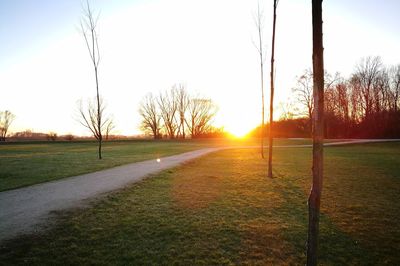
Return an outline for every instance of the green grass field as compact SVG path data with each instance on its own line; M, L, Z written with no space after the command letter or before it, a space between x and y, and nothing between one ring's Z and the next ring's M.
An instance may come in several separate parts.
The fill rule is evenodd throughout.
M239 264L258 265L305 264L305 251L307 227L307 196L310 188L311 148L282 148L275 149L274 166L275 179L266 178L266 161L260 160L258 150L240 149L221 151L196 160L179 167L165 171L121 191L113 193L93 203L90 208L72 210L57 214L58 222L45 233L37 235L28 235L3 243L0 249L0 264L10 265L19 264L35 265L68 264L168 265L235 265ZM325 173L320 226L320 264L325 265L400 265L400 223L400 143L388 143L330 147L325 149Z
M142 161L185 152L206 147L226 145L259 145L259 140L229 140L212 139L206 140L166 141L150 141L146 140L105 142L103 150L103 160L97 160L97 142L62 142L54 143L50 142L32 143L13 143L0 145L0 191L6 190L62 178L96 171L134 162ZM310 143L310 140L283 140L276 140L277 145L298 144Z

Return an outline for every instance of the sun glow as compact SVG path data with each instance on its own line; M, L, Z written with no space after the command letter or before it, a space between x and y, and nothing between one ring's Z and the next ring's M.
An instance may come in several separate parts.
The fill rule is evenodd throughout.
M227 129L227 132L231 134L233 137L238 138L245 138L251 129L245 128L246 127L241 127L241 125L236 125L238 126L233 126Z

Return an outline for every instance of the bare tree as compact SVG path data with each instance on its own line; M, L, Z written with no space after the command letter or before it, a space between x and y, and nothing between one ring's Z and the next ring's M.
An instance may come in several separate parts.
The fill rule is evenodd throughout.
M64 136L64 139L68 141L72 141L75 137L73 134L68 134Z
M107 122L105 128L105 139L108 140L109 140L109 138L112 132L115 128L114 120L111 117Z
M185 131L185 114L188 108L189 104L189 96L184 86L185 85L180 84L176 86L175 85L176 93L177 109L179 117L178 135L180 135L184 140L186 136Z
M153 95L154 94L149 93L144 97L139 106L139 113L142 118L141 127L142 130L146 132L150 132L155 140L161 137L160 135L161 123L161 117L158 111L156 99Z
M255 24L258 34L258 44L254 44L257 50L259 55L260 65L260 70L261 92L261 139L261 148L260 146L261 157L264 158L264 134L265 136L264 129L265 112L264 89L264 59L265 61L264 54L263 37L262 31L263 29L263 19L264 21L263 13L260 9L260 7L258 4L257 13L254 17L255 23Z
M189 109L188 121L186 121L188 127L191 134L192 138L196 138L201 136L205 134L210 131L212 127L211 123L217 112L217 108L214 103L210 99L198 98L192 98L190 101L188 111Z
M361 102L365 117L368 120L371 116L372 111L373 113L373 107L374 103L373 92L374 85L382 69L382 63L380 57L369 57L361 59L357 67L356 74L355 72L354 77L358 82L358 85L360 89L361 95Z
M268 178L272 178L272 169L273 139L273 114L274 108L273 110L274 92L274 63L275 57L274 59L275 49L275 40L276 18L276 10L278 2L278 0L274 0L273 9L273 20L272 41L271 61L270 82L270 109L269 130L269 146L268 167Z
M303 74L299 77L297 79L296 85L297 86L292 89L293 93L295 93L298 99L298 102L303 106L306 111L306 112L301 114L306 115L309 119L311 122L314 105L313 97L312 86L313 75L310 69L306 69Z
M78 103L78 110L80 119L79 120L80 124L89 129L92 134L99 143L99 159L101 159L101 142L104 135L106 135L107 127L110 123L113 124L111 117L105 114L105 109L106 107L101 97L98 102L96 97L92 100L88 100L85 108L81 99ZM98 121L101 121L101 124L99 126ZM101 118L100 120L99 115Z
M102 160L102 142L103 138L102 131L102 127L104 124L102 114L104 110L104 106L101 105L101 101L99 91L98 67L100 60L100 54L98 42L98 37L96 28L98 19L98 15L95 17L91 8L88 0L87 0L86 5L83 9L83 16L81 22L81 30L87 47L94 70L96 89L96 106L89 106L88 109L89 113L85 118L84 113L82 108L80 108L80 113L82 114L83 124L90 129L98 141L98 158ZM95 114L91 113L95 110ZM91 119L97 119L93 121Z
M389 71L390 85L390 109L394 111L395 112L397 112L400 105L400 63L399 65L391 67Z
M350 110L351 97L349 91L349 87L347 83L342 79L334 86L335 92L335 99L332 101L335 103L336 107L336 114L344 123L343 135L346 136L349 134L350 118L350 114L351 108Z
M177 93L175 88L172 88L172 89L163 93L160 93L158 99L158 104L167 134L171 140L172 139L175 138L175 135L178 128L176 117L178 109L178 105L176 99L176 93Z
M15 115L9 111L7 110L3 112L0 112L0 141L5 141L7 136L8 131L11 124L14 120L15 119Z
M292 88L292 92L297 96L297 102L304 108L300 108L300 112L299 115L307 117L309 122L308 126L309 132L311 132L312 126L312 118L314 109L313 86L313 73L310 69L306 69L301 76L297 77L296 86ZM327 91L339 80L339 73L337 73L332 77L328 72L324 71L324 86Z
M313 54L312 58L313 64L313 91L314 105L315 105L313 113L313 164L312 169L313 179L312 186L308 201L309 217L307 251L307 265L317 265L317 255L318 243L319 225L320 203L322 190L323 172L323 160L324 116L324 71L323 48L322 6L322 0L312 0L312 17L313 39Z
M50 141L50 140L52 141L56 141L56 140L58 137L57 133L53 132L49 132L46 136L47 140Z
M278 109L279 109L281 114L279 119L280 121L285 120L293 120L295 117L296 110L295 109L294 104L289 97L286 101L282 102L279 103L279 105Z

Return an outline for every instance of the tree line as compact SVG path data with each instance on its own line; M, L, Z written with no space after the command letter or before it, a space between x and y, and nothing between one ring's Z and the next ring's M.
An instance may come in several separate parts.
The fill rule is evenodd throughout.
M189 94L184 85L178 84L167 90L156 95L149 93L143 97L139 105L139 113L141 117L141 123L140 127L142 131L156 139L166 137L171 139L178 138L184 139L188 137L195 138L204 137L214 133L218 133L220 131L212 126L212 122L217 112L217 107L211 99Z
M358 62L352 74L347 79L342 77L339 73L332 75L325 71L324 78L324 100L325 116L324 135L328 138L395 138L400 137L400 64L392 66L384 65L380 56L363 58ZM279 121L274 122L273 133L275 137L311 137L311 124L314 106L313 95L313 73L308 68L296 79L296 85L292 90L296 102L282 106L282 115ZM260 136L260 128L256 128L251 134L256 136Z
M339 78L326 88L325 95L325 111L326 115L325 124L325 133L327 137L348 137L375 138L400 137L400 114L399 110L400 104L400 65L388 67L384 66L380 57L368 57L362 59L357 65L355 70L349 79Z

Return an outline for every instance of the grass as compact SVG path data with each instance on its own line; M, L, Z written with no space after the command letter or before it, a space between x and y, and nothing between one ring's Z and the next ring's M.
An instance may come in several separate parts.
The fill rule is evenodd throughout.
M39 265L62 264L173 265L259 265L304 264L307 223L307 210L306 201L310 186L311 148L282 148L275 149L274 166L275 179L266 178L266 162L260 159L257 150L230 150L218 152L156 175L132 186L93 202L91 208L74 210L58 213L58 223L43 234L25 236L3 243L0 249L0 264L20 264ZM400 184L400 143L330 147L325 149L325 174L320 227L320 264L325 265L376 265L380 264L399 265L400 227L398 221L400 217L399 200Z
M130 141L113 141L104 143L102 160L97 159L97 142L65 142L13 143L0 145L0 191L12 189L29 185L87 173L109 168L129 163L141 161L185 152L193 150L212 146L233 145L258 145L258 140L219 140L212 139L206 140L166 141L148 141L144 140ZM311 143L309 140L283 140L277 140L278 145Z

